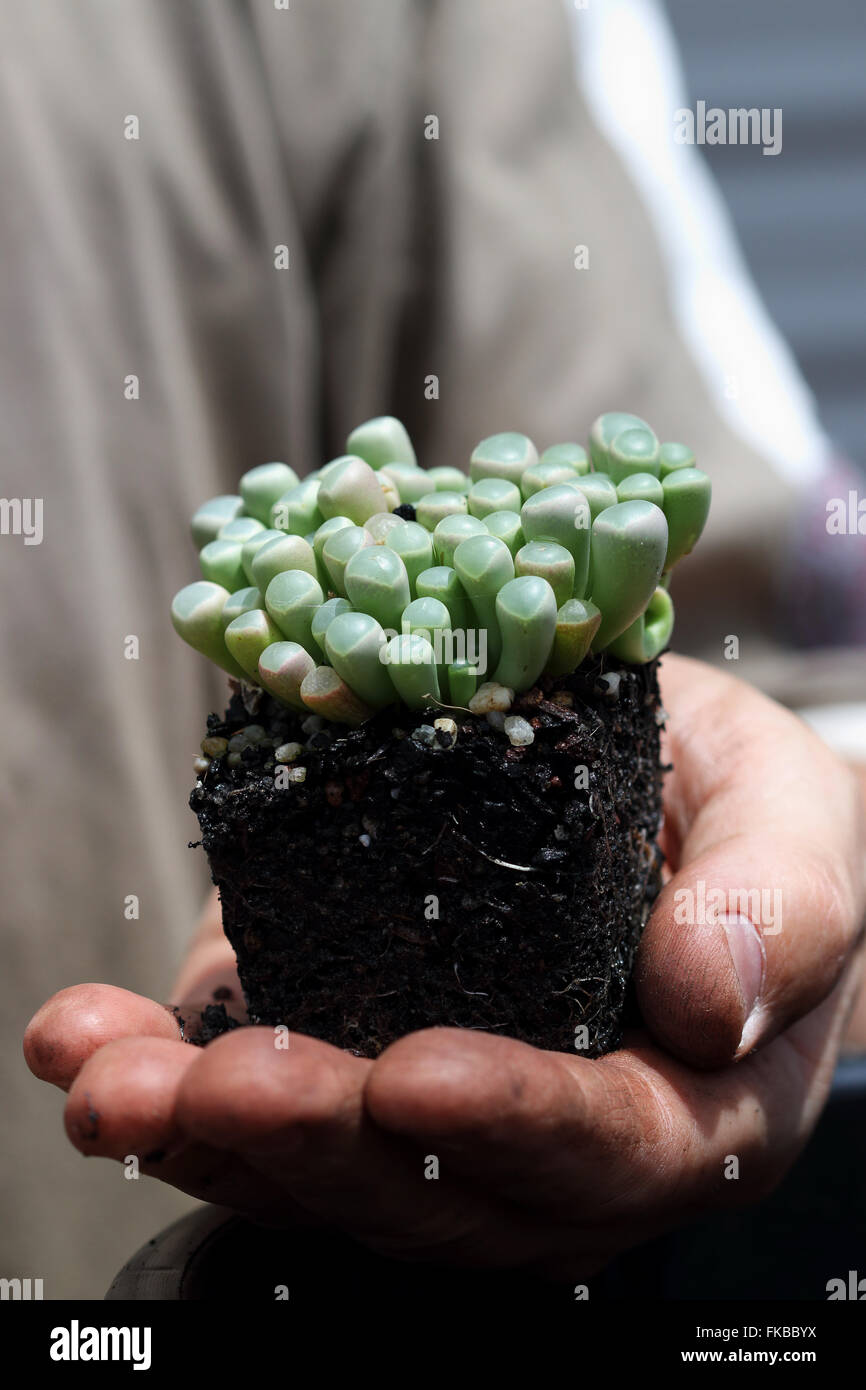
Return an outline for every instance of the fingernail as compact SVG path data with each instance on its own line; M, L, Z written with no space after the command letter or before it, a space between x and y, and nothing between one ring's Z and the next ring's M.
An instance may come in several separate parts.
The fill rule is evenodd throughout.
M729 913L721 915L720 920L726 931L727 942L744 1001L745 1020L737 1055L749 1048L760 1024L760 1004L763 987L766 963L765 947L760 931L748 917L739 913Z

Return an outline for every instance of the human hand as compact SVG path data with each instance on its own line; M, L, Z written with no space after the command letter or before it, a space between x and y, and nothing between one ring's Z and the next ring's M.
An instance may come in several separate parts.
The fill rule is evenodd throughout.
M238 1029L201 1050L182 1043L175 1016L158 1004L110 987L87 985L64 991L42 1007L29 1028L24 1049L35 1073L67 1090L66 1131L80 1151L119 1159L137 1153L142 1169L202 1198L272 1222L327 1221L392 1256L495 1266L527 1266L570 1279L591 1274L619 1251L708 1208L753 1200L776 1184L808 1135L822 1107L859 979L866 882L861 804L855 779L800 721L735 679L695 662L668 655L661 680L670 721L666 752L675 769L666 782L664 846L672 872L645 931L635 973L646 1029L628 1037L622 1050L596 1061L540 1050L492 1034L444 1028L411 1034L370 1062L298 1034L279 1050L268 1027ZM184 970L177 997L181 1010L223 986L239 991L227 943L212 912ZM677 920L703 899L713 891L781 891L781 928ZM439 1158L439 1181L424 1181L425 1159ZM739 1158L739 1180L723 1176L728 1155Z

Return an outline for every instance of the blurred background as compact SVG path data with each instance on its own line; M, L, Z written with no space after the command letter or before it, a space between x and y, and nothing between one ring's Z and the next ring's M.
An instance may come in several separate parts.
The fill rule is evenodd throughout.
M866 373L866 283L863 228L866 224L866 89L862 77L862 49L866 33L866 17L857 0L825 0L818 15L809 0L754 5L748 0L730 0L723 6L664 0L679 51L691 105L701 96L710 107L750 106L757 103L784 111L784 148L782 158L754 160L750 148L705 146L702 153L730 212L745 257L766 306L793 351L799 367L818 402L821 419L829 435L862 472L866 467L863 396Z
M866 461L862 399L866 348L863 9L853 0L696 3L616 0L295 0L283 11L270 0L29 0L0 0L0 452L5 496L45 498L45 543L0 536L3 659L0 668L6 775L0 784L4 899L0 1074L5 1112L0 1276L43 1278L46 1297L99 1298L131 1252L193 1203L147 1178L128 1182L117 1165L81 1159L62 1134L62 1099L26 1072L19 1042L29 1017L54 990L95 979L165 999L208 882L187 798L206 713L224 699L217 678L169 633L169 597L195 574L185 524L195 506L256 464L281 457L302 473L341 452L347 430L372 414L404 417L423 464L465 463L475 441L499 429L523 429L542 446L585 434L600 411L625 408L647 417L662 438L686 438L715 482L712 524L678 591L676 646L722 664L725 636L741 637L739 672L801 711L845 754L866 763L865 538L827 535L826 501L860 485ZM783 152L772 158L753 147L682 147L673 141L674 111L702 100L709 106L783 109ZM124 659L126 635L140 637L141 660ZM273 253L288 247L291 270L279 279ZM424 141L425 117L439 117L439 139ZM588 270L575 270L574 246L589 248ZM428 373L441 383L435 401L423 396ZM138 919L124 917L128 894L140 899ZM130 113L141 121L138 137L124 135Z

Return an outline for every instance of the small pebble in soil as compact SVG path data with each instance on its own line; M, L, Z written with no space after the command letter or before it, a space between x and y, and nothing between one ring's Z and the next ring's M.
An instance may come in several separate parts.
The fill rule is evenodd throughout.
M303 751L302 745L298 742L291 741L280 744L275 750L274 757L277 762L283 764L288 764L296 761Z
M209 758L214 759L222 756L226 753L228 746L228 742L225 738L213 736L203 739L200 746L202 754Z
M229 755L240 753L249 746L245 733L242 729L230 738L228 744Z
M211 763L211 759L198 755L193 758L193 767L195 772L200 775L206 773L210 767Z
M598 686L605 688L604 691L608 698L614 699L618 699L621 677L618 672L611 672L600 676L598 679Z
M309 737L318 732L324 727L324 721L322 717L317 715L310 715L303 720L301 724L302 731Z
M306 767L295 767L293 766L288 769L287 776L288 780L295 783L301 783L306 781L307 771Z
M371 843L371 838L369 834L364 833L359 836L359 842L365 847L369 847Z
M251 724L244 727L241 731L242 735L246 738L247 744L254 746L263 742L268 737L265 730L261 725Z
M506 712L512 705L514 698L514 690L496 682L484 682L470 700L469 711L475 714L486 714L491 711L499 711Z
M524 718L517 716L504 719L504 730L512 746L519 747L528 746L534 742L535 734L531 725Z
M228 753L227 761L229 768L236 768L242 766L242 760L240 752L236 751L232 751Z
M487 713L486 718L489 725L499 732L503 732L505 727L505 716L501 710L492 710Z
M415 742L425 745L431 745L435 743L436 739L436 731L434 727L426 724L422 724L414 729L411 736Z
M434 721L434 727L437 732L437 740L441 746L450 747L456 742L458 734L458 727L454 719L446 717L440 717Z

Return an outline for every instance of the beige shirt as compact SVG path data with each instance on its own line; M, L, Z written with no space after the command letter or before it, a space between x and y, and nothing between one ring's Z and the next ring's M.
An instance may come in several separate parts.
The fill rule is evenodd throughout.
M125 1182L120 1170L83 1163L62 1138L58 1098L26 1076L17 1038L45 996L70 983L100 979L164 998L207 883L187 798L206 713L223 701L221 678L174 637L167 614L172 593L198 575L186 523L195 506L256 464L279 457L302 473L342 451L347 430L372 414L395 413L407 422L423 464L464 464L475 441L502 428L528 432L540 446L585 435L597 413L622 407L647 417L662 437L689 441L715 485L709 534L674 585L678 646L720 657L723 635L737 632L746 657L772 653L772 590L795 501L773 473L721 423L676 328L652 231L628 177L591 122L577 86L563 11L554 0L292 0L287 11L266 0L0 0L0 432L5 497L43 500L43 543L1 536L4 953L2 1078L7 1116L4 1183L15 1195L0 1231L0 1275L44 1277L46 1296L101 1296L115 1269L185 1201L147 1181ZM574 270L575 243L591 247L591 274Z

